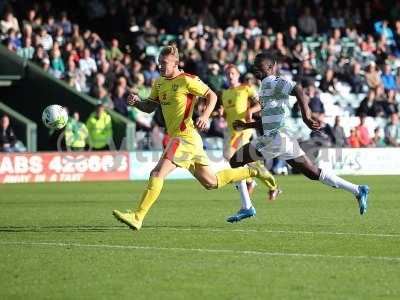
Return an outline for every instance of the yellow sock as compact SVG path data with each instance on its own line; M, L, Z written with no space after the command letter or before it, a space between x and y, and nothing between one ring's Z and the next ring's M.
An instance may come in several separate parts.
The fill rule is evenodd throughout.
M143 219L153 204L157 199L162 189L164 179L159 177L150 177L147 188L143 193L141 199L140 203L137 210L135 212L136 216L141 220L143 220Z
M251 173L253 171L246 167L241 167L237 168L225 169L216 173L216 178L217 176L218 186L217 188L220 188L230 183L243 180L251 177L255 175Z
M261 166L261 167L265 169L265 173L267 177L263 180L262 181L270 190L274 190L278 188L277 185L276 181L273 175L266 169L264 165L261 161L257 161L256 163Z
M276 190L278 188L277 185L276 181L273 175L269 172L267 173L269 173L269 177L268 177L263 181L267 186L270 190Z

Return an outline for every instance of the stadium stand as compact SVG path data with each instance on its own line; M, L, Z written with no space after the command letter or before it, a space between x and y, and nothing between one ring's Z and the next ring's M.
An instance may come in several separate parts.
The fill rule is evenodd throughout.
M125 97L130 92L137 92L143 99L148 95L152 82L159 76L155 61L161 46L171 43L177 44L181 52L181 66L186 72L196 74L218 92L226 86L223 70L226 63L237 64L244 80L251 77L251 62L258 51L273 50L279 58L282 75L297 81L306 87L311 84L317 87L316 94L324 106L322 118L333 127L336 116L340 116L345 136L350 138L350 132L359 130L359 111L367 109L366 129L374 147L374 134L382 135L392 113L398 113L400 74L398 70L400 63L400 13L399 4L388 14L384 14L387 4L374 1L355 3L349 1L315 2L289 1L284 5L272 0L268 8L263 1L232 1L217 2L205 1L198 5L165 0L155 2L130 0L117 2L116 1L71 1L53 7L51 2L40 3L20 0L18 7L11 2L3 6L0 33L1 41L7 48L24 58L32 61L57 78L64 80L77 91L90 94L106 106L128 117L138 125L135 147L145 149L161 148L163 135L155 115L145 116L126 106ZM305 141L310 138L310 133L294 112L290 123L299 138ZM211 149L216 147L218 137L211 133L203 135ZM216 110L214 119L220 117Z

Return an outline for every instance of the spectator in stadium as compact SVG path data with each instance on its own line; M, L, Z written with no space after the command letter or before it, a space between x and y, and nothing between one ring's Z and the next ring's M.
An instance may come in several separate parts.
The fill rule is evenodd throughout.
M350 131L350 135L348 139L348 146L349 144L351 148L360 148L360 138L359 133L357 129L358 128L352 128Z
M76 66L76 62L72 59L68 59L67 71L66 75L68 79L69 78L72 79L72 83L70 80L70 86L74 87L77 91L81 92L85 92L88 90L86 81L86 77L82 71L78 68Z
M366 115L362 114L364 115L360 115L359 120L360 118L360 124L356 127L356 131L358 132L360 147L369 147L372 145L372 141L368 131L367 125L366 127L365 123L366 119Z
M32 41L30 37L25 37L24 40L24 44L22 48L17 49L17 54L23 58L29 60L30 60L33 58L35 51L34 47L32 45Z
M133 76L133 81L132 92L136 93L141 99L147 99L149 96L151 91L151 87L146 85L145 86L145 81L144 76L142 73L138 73Z
M381 21L375 22L374 27L376 34L380 36L384 36L387 40L387 44L390 45L394 44L394 35L392 30L389 26L389 22L388 20L385 20Z
M42 45L38 45L36 48L36 49L35 53L33 57L33 61L39 65L41 65L42 64L44 59L48 59L49 57L46 51L44 50Z
M85 124L80 121L80 115L77 111L73 113L73 117L69 119L67 124L65 128L65 143L68 150L77 151L81 151L85 150L86 145L89 135L88 130Z
M102 87L99 90L99 94L95 97L101 102L99 103L105 106L105 107L110 109L114 109L114 106L113 101L112 101L106 88Z
M291 25L288 30L285 41L286 46L290 49L292 49L296 46L294 45L300 44L300 38L298 35L298 31L296 26L295 25Z
M57 78L61 78L64 76L65 70L65 66L63 61L61 57L61 53L58 46L57 47L55 43L54 46L51 52L51 68L53 72L53 75Z
M157 70L157 66L154 60L150 60L147 65L143 72L144 77L145 81L145 84L151 86L152 82L156 79L160 77L160 75L158 71Z
M9 115L3 115L1 119L0 128L0 151L3 152L18 152L18 149L15 147L17 140L16 136L13 129L10 125L10 120L8 116Z
M310 7L305 7L304 10L303 14L299 17L298 22L298 26L303 35L309 36L313 36L316 35L317 31L317 24L315 18L311 15L311 11Z
M309 98L309 106L311 111L314 115L317 119L320 115L325 113L325 109L323 104L317 92L314 82L311 82L306 89L306 92Z
M390 123L387 124L385 128L385 140L388 146L396 147L400 146L400 129L399 118L397 113L393 113L390 117Z
M18 49L20 49L22 45L21 39L15 30L11 28L8 32L8 41L11 43L14 50L18 51Z
M112 123L110 115L105 111L104 105L99 104L96 108L95 112L91 113L91 114L86 122L86 126L88 130L89 136L89 142L91 149L97 151L106 150L110 149L110 145L113 145L112 137L113 139Z
M38 43L42 45L44 50L47 51L49 51L53 46L53 39L51 35L49 34L48 33L44 27L43 26L40 30L38 37L37 35L38 41Z
M302 82L304 81L313 82L315 81L315 78L318 74L317 70L314 68L309 59L306 59L302 61L299 67L298 75L297 76L297 81Z
M384 137L381 134L381 128L377 127L374 130L374 135L372 139L373 143L375 147L385 147L386 145Z
M79 61L79 68L85 75L89 77L92 76L93 73L97 72L97 66L95 60L91 57L91 53L89 48L85 48L83 51L83 53L82 57Z
M382 84L381 78L376 66L375 62L371 61L368 66L366 70L365 75L366 82L369 88L374 89L375 89L380 85Z
M222 75L220 73L220 67L217 63L213 63L208 66L208 71L206 79L207 84L209 85L212 90L217 91L221 91L223 87L224 83L224 79Z
M381 79L385 90L397 90L399 89L397 85L396 79L392 72L391 67L389 64L385 64L383 74L381 75Z
M61 14L61 18L59 22L58 21L58 25L62 28L64 33L68 36L72 33L72 26L71 22L68 18L68 13L65 11L64 10Z
M376 98L376 93L374 89L370 89L368 92L367 96L362 100L359 106L356 111L356 115L359 116L364 115L372 117L375 117L379 115L383 115L383 111L382 106L377 103Z
M392 113L398 113L399 111L397 102L396 97L396 92L393 90L389 90L387 93L387 98L382 101L382 106L386 117L390 117Z
M114 107L115 110L126 117L128 115L128 111L127 102L126 104L128 92L126 88L123 83L118 83L113 94L112 99Z
M319 88L322 92L326 93L337 94L336 84L337 78L336 80L335 75L333 69L330 69L330 68L326 70L324 76L321 81L320 84Z
M240 23L239 19L236 18L232 20L231 26L226 27L225 34L228 35L232 33L236 36L237 36L243 33L244 32L244 28Z
M359 94L362 93L365 81L363 77L360 72L361 72L361 64L357 62L354 62L350 73L347 80L351 87L351 93Z
M123 54L119 47L119 43L118 39L114 38L111 41L111 46L109 50L107 52L107 59L110 60L120 60L123 58Z
M94 83L91 88L89 94L93 97L98 98L100 89L105 87L105 76L101 73L97 73L95 77Z
M11 29L15 30L16 32L20 32L19 24L17 18L16 18L11 10L9 10L4 13L4 17L3 18L0 22L0 28L2 33L5 34Z
M333 129L332 128L334 139L334 145L337 147L346 147L348 146L348 142L344 132L344 130L340 123L340 121L341 121L339 116L335 116L335 121Z

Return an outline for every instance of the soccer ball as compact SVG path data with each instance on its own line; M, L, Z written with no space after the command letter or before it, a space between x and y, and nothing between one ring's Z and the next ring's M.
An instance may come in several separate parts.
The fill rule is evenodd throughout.
M62 129L67 124L68 118L68 114L67 110L63 107L59 105L51 105L47 107L43 110L42 116L42 120L44 124L47 128L54 129Z

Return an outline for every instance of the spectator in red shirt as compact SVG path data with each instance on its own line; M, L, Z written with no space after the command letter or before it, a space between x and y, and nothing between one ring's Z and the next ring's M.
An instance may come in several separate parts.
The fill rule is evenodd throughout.
M359 134L357 129L355 128L354 128L350 130L350 136L348 137L348 141L347 141L351 148L358 148L360 147Z
M368 131L368 129L365 125L365 121L366 117L365 115L361 115L360 118L360 123L357 127L356 130L358 131L359 137L360 146L363 147L368 147L372 145L372 141Z

